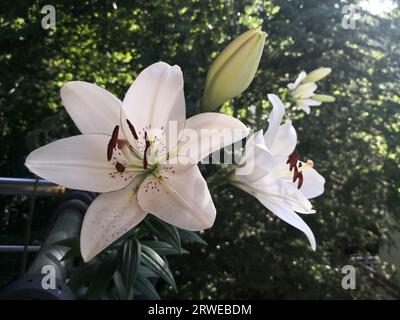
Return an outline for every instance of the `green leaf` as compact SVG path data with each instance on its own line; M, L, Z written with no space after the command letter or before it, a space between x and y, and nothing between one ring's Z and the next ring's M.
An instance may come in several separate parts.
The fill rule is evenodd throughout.
M75 291L88 285L91 281L92 280L98 266L98 264L96 263L90 262L83 265L79 268L74 271L70 279L67 284L74 291Z
M161 240L164 240L180 252L181 250L181 244L180 237L178 231L176 227L162 221L150 215L144 222L146 227L150 232L150 233L154 235Z
M88 289L88 299L100 299L112 278L119 265L119 261L118 257L115 252L105 255L98 268Z
M179 228L178 231L181 239L187 241L199 243L205 245L207 245L207 242L206 242L196 233L195 232L182 229Z
M159 241L142 241L142 244L147 246L151 248L155 251L160 255L170 255L181 254L185 254L189 253L187 250L183 249L182 247L180 251L179 251L168 243L167 242Z
M115 299L119 300L123 300L128 298L126 289L122 279L121 273L118 271L116 271L113 276L113 281L115 286L116 287L112 289L115 289L114 293L115 295Z
M124 283L127 295L127 299L133 299L133 287L137 272L141 262L141 246L139 242L135 239L130 239L123 244L121 258L121 274L123 282Z
M156 278L158 277L156 273L155 273L146 266L142 264L140 266L138 270L138 274L137 276L141 275L147 278Z
M156 290L149 280L145 277L141 275L138 275L135 282L135 288L148 298L152 300L160 300L160 296L158 294Z
M142 245L142 261L150 270L154 272L158 275L168 283L177 291L176 284L173 276L167 264L154 250L147 246Z

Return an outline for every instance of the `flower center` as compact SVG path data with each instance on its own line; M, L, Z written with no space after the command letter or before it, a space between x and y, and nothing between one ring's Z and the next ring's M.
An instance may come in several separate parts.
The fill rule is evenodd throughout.
M287 164L289 165L289 170L290 174L293 170L293 183L295 183L298 179L298 183L297 188L300 189L303 184L304 180L303 171L308 168L312 168L314 164L312 160L307 160L307 161L303 166L303 163L299 161L299 156L296 150L291 155L290 154L286 163Z
M153 175L159 179L163 178L161 167L161 159L158 159L158 151L161 142L159 138L155 137L151 140L147 132L146 128L137 132L130 121L126 120L130 131L137 142L137 147L136 149L131 146L127 140L122 139L118 139L119 128L118 124L114 129L107 147L107 160L115 166L115 172L110 176L117 175L121 176L125 173L134 172L141 172L144 174L149 174Z

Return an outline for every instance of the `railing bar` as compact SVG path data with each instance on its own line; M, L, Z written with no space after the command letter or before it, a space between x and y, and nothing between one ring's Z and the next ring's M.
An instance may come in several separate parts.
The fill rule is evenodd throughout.
M17 253L21 252L21 254L24 250L24 245L0 245L0 253ZM27 247L29 253L30 252L36 252L40 251L41 247L42 246L35 245L31 245Z

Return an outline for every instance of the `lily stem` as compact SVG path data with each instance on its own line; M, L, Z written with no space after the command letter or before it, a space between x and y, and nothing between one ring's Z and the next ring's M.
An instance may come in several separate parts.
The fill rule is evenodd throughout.
M32 224L33 217L33 213L35 205L39 180L39 176L35 176L35 182L33 190L30 198L29 209L26 223L24 241L24 250L22 255L21 266L21 275L25 274L26 270L28 253L28 246L30 241Z

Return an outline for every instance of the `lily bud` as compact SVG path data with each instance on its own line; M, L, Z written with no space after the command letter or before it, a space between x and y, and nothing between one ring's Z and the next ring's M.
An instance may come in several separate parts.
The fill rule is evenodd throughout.
M266 33L258 29L252 29L242 34L230 43L218 56L210 68L207 75L202 101L202 110L207 111L214 110L226 101L240 94L249 86L253 79L260 61L265 43Z
M328 95L315 95L311 97L313 98L312 99L317 101L324 102L333 102L335 101L335 97Z
M307 75L302 82L303 84L312 82L316 82L324 78L332 71L331 68L328 68L322 67L315 70L314 70Z

